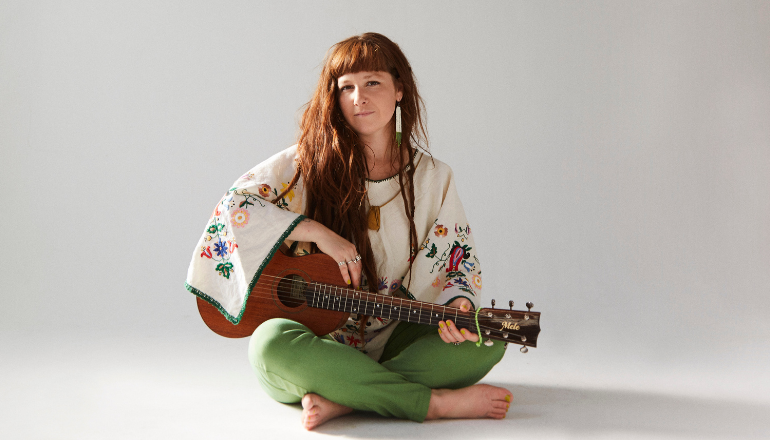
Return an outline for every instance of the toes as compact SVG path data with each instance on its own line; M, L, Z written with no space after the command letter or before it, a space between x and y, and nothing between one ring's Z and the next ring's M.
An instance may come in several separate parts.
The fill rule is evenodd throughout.
M487 416L490 418L497 419L501 419L505 418L507 412L503 411L495 410L494 411L490 411Z
M314 405L313 399L311 394L306 394L302 397L301 401L301 404L303 408L303 409L307 410L313 407Z
M497 388L497 386L491 396L493 400L498 401L503 401L507 403L512 402L513 398L513 394L509 390L502 388Z

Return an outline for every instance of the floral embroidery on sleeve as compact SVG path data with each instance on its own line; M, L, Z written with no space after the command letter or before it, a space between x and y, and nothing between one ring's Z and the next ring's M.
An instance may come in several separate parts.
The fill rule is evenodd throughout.
M453 242L448 236L448 228L436 221L433 232L439 244L432 242L428 237L419 250L428 249L425 257L434 260L433 266L429 273L445 270L445 280L444 289L455 287L476 297L476 290L480 290L482 285L480 273L473 273L478 267L478 260L472 251L472 247L464 242L469 241L470 225L463 227L455 224L454 230L456 238ZM440 277L437 277L431 285L436 288L441 282Z
M230 227L237 229L243 228L248 225L252 214L249 209L258 206L263 208L272 202L267 197L276 197L281 193L267 184L256 185L257 193L251 192L247 189L236 187L231 188L222 198L215 208L205 232L204 242L211 242L211 244L202 246L200 256L218 263L214 269L219 275L229 280L236 268L230 261L232 255L238 247L233 232ZM288 210L287 198L291 201L294 197L293 189L274 204L281 209ZM245 181L253 180L253 174L247 174L240 178ZM284 190L288 187L288 183L282 183Z

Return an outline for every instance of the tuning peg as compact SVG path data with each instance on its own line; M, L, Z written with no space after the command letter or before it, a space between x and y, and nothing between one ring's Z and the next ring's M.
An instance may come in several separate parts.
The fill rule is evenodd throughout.
M522 346L520 349L521 354L522 353L526 353L528 352L528 348L526 346Z
M509 300L509 307L511 311L513 307L514 306L514 302L513 300Z
M526 306L528 309L528 311L531 311L531 308L535 305L531 302L527 302L526 305Z
M493 340L492 342L491 338L489 339L488 340L484 342L484 345L488 346L492 346L493 344Z
M494 299L491 300L492 309L494 309L495 305L495 303L496 303Z

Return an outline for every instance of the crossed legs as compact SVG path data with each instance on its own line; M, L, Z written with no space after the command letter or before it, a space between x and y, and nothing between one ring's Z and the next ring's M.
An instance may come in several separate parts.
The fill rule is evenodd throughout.
M503 418L512 396L508 390L487 385L474 385L501 359L504 352L501 344L477 347L469 342L456 346L442 342L433 328L414 324L400 323L389 340L380 362L376 362L353 348L314 334L304 326L293 321L282 319L273 319L262 324L252 336L249 348L249 358L263 388L275 400L286 403L303 403L303 425L309 429L354 410L373 411L382 415L420 421L438 418Z

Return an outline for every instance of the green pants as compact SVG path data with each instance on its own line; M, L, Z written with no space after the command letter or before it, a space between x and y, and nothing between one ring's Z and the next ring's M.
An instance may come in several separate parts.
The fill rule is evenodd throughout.
M379 363L353 348L325 337L318 337L302 324L287 319L271 319L260 325L251 337L249 348L249 359L264 390L275 400L285 403L298 403L306 393L315 393L329 400L357 410L376 412L384 416L423 421L427 413L432 388L460 388L472 385L485 376L504 354L504 343L496 342L492 347L466 342L457 346L443 342L434 327L400 322L389 339Z

